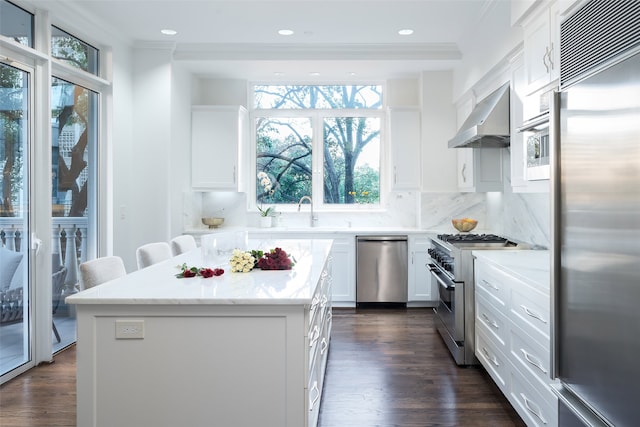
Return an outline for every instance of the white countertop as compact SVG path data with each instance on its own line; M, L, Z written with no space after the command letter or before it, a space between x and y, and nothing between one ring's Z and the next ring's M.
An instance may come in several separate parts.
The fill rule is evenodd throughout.
M548 289L550 282L550 252L547 250L478 250L472 252L475 257L496 265L513 276L529 284Z
M204 263L200 248L141 270L130 273L126 276L83 291L66 298L66 302L72 304L189 304L218 305L241 304L286 305L309 304L332 246L332 239L318 239L316 240L285 240L259 241L249 240L249 249L257 249L265 251L276 247L280 247L295 258L296 263L291 270L265 271L255 269L248 273L231 273L228 255L215 262ZM191 278L175 278L182 263L200 268L224 268L224 275L208 278L197 277Z
M271 233L278 234L292 233L307 234L345 234L349 235L358 234L378 234L382 235L393 234L421 234L434 233L433 231L411 227L343 227L321 226L316 227L304 226L281 226L264 228L258 227L222 226L222 227L211 229L205 227L188 229L183 232L187 234L199 235L232 231L246 231L250 233L265 234Z

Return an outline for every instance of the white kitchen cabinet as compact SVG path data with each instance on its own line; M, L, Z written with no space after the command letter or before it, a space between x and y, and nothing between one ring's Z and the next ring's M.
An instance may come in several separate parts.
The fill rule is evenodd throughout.
M512 270L504 268L491 259L490 251L479 251L474 262L475 280L475 305L476 355L489 374L528 426L558 426L557 399L549 385L557 380L550 379L551 360L550 339L550 291L548 278L542 281L525 280L512 274ZM537 266L529 266L521 273L523 277L535 270L545 271ZM514 253L511 259L519 259L518 263L526 263L526 255Z
M526 96L527 88L525 80L525 75L523 54L516 55L511 63L511 89L510 108L511 120L510 139L511 185L513 192L544 193L549 193L549 180L541 180L531 181L527 179L526 172L527 154L526 145L526 141L523 133L517 131L525 119L524 106L524 100Z
M392 169L392 179L391 186L392 190L415 190L420 189L421 181L421 114L419 108L415 107L392 107L389 111L389 130L391 151Z
M559 8L556 2L546 5L529 19L523 22L524 36L524 50L525 76L528 95L555 81L559 78L560 57L559 34Z
M408 240L409 250L409 257L408 261L409 265L408 284L408 305L413 306L435 306L437 299L436 294L437 290L434 283L427 264L431 261L427 251L431 247L430 238L409 236Z
M459 192L476 192L503 191L503 163L502 158L504 149L496 148L455 148L457 156L457 169L456 173L458 188ZM473 109L474 101L470 96L458 105L456 114L456 118L459 128Z
M499 148L457 148L458 154L458 166L457 171L458 187L461 192L478 192L503 191L503 149Z
M248 121L247 110L241 106L192 106L192 138L191 142L192 158L191 170L192 188L196 190L216 190L239 191L244 191L243 167L247 164L244 154L246 150L248 138Z

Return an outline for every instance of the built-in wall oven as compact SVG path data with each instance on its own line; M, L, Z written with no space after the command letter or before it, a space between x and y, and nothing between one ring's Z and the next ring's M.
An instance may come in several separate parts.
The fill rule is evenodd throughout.
M472 251L484 249L518 249L524 246L502 237L491 234L476 234L462 233L460 234L441 234L431 240L431 247L428 252L432 261L428 264L431 274L438 283L439 299L435 309L435 326L451 353L457 365L473 365L479 363L474 354L475 348L474 342L475 330L475 294L473 260Z

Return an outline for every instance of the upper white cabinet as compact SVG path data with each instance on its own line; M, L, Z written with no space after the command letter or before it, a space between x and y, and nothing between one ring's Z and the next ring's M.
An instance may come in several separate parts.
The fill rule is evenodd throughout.
M503 191L503 149L499 148L458 148L458 168L457 172L458 183L458 187L461 192L480 192Z
M545 6L539 11L523 22L524 30L524 54L525 76L528 94L536 91L559 78L560 59L559 34L559 9L557 3L552 3L550 6Z
M455 148L457 155L457 180L459 192L478 192L499 191L503 191L503 163L502 161L503 149L497 148ZM458 124L462 124L472 110L473 106L473 100L469 97L466 101L460 104L457 110L457 120Z
M415 107L394 107L389 109L389 129L392 163L392 179L391 186L392 190L413 190L420 189L421 181L421 151L420 147L421 141L421 116L419 108Z
M246 163L243 154L247 145L248 131L248 121L247 110L241 106L192 106L192 187L197 190L214 190L243 191L242 169Z

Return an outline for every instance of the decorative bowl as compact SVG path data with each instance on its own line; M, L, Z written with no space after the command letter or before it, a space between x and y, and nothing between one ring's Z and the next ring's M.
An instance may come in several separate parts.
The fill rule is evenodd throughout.
M452 223L453 225L458 231L463 232L468 232L474 229L477 225L478 221L473 219L467 218L463 218L459 219L452 219Z
M216 228L223 224L224 220L224 218L212 218L206 217L208 218L201 218L203 224L208 226L209 230L210 229Z

